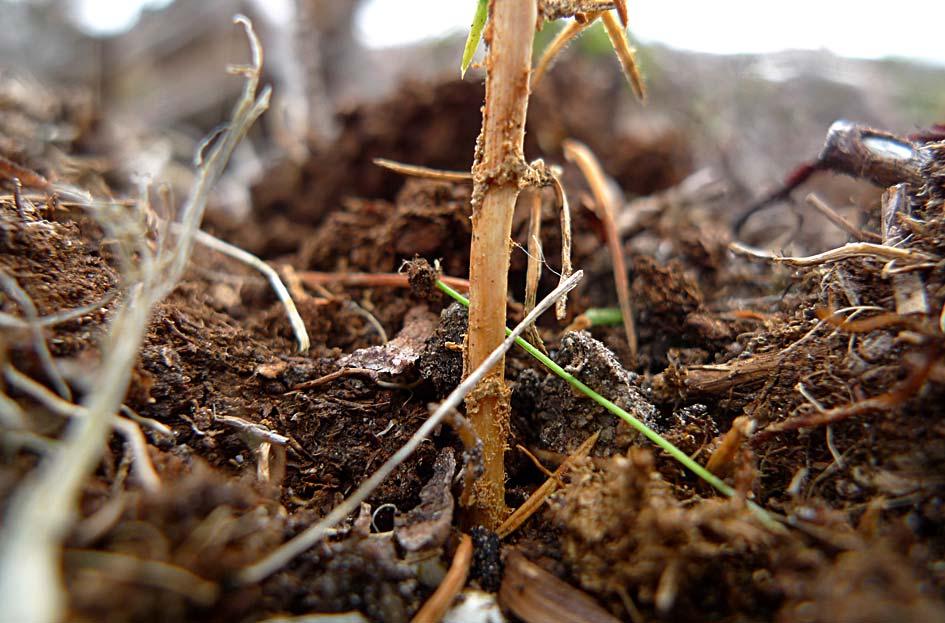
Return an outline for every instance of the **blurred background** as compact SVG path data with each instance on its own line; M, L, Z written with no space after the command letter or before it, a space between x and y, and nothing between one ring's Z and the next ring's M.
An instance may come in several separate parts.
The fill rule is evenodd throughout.
M0 73L4 92L19 88L83 88L98 123L122 130L122 171L173 179L175 162L186 162L196 142L226 116L241 83L221 69L246 57L245 39L229 18L239 11L253 18L266 50L266 80L274 86L273 107L235 164L242 181L280 175L282 196L256 195L256 202L280 204L291 217L316 223L329 203L348 193L390 199L400 183L380 172L356 171L359 188L352 188L351 176L305 185L329 164L356 168L376 155L453 168L467 168L472 154L467 137L477 134L483 75L474 68L459 85L459 59L476 0L0 0ZM707 2L645 0L630 2L630 33L638 45L651 96L645 106L633 100L599 24L563 54L549 81L534 96L531 115L529 157L560 159L559 142L567 134L588 142L604 159L610 172L629 195L643 194L675 184L687 173L707 165L722 173L733 187L734 210L778 184L798 162L816 156L830 122L843 117L906 135L945 118L945 47L937 30L945 21L945 3L899 0L893 12L888 5L847 1L762 3L738 0ZM446 128L406 139L384 138L386 131L356 120L371 105L373 124L445 124ZM222 188L221 203L245 214L253 200L243 182ZM377 110L415 96L413 115L378 117ZM828 197L840 208L861 200L854 186L843 184ZM554 35L554 24L542 30L535 47L543 46ZM291 192L305 196L304 205L285 199ZM343 138L357 124L356 137ZM452 84L448 89L419 86ZM430 97L443 103L430 109Z

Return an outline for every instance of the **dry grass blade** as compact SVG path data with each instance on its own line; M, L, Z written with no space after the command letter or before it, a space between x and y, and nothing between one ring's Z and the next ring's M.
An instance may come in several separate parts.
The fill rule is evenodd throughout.
M541 244L541 212L542 204L540 192L537 188L527 188L520 193L519 201L528 205L530 217L527 247L528 251L524 308L526 313L534 309L537 299L537 293L542 267L543 254ZM548 353L535 325L533 325L526 330L526 339L542 351Z
M373 163L378 166L393 171L402 175L423 178L440 181L461 182L472 182L472 174L468 172L441 170L416 165L412 165L381 158L374 158Z
M29 295L18 283L14 278L0 269L0 285L7 295L18 304L26 317L27 324L33 335L33 342L34 350L42 366L44 372L60 396L67 400L72 400L72 394L62 375L59 371L47 346L46 339L40 324L40 317L34 303Z
M555 192L560 214L561 258L561 271L559 284L569 277L573 271L571 256L572 252L572 233L570 209L566 193L557 174L552 173L552 185ZM567 297L562 297L556 304L556 318L560 321L565 321L567 308Z
M543 77L551 67L558 54L575 38L591 25L599 17L601 13L592 13L587 15L587 19L583 22L572 20L564 27L546 47L533 72L530 85L530 90L535 91Z
M473 550L471 536L463 534L449 569L443 580L435 591L411 620L411 623L438 623L446 613L456 596L465 584L471 563Z
M636 57L636 50L630 43L625 26L621 25L611 11L603 12L602 19L609 37L626 77L638 99L642 101L646 100L646 90Z
M614 268L614 278L625 329L632 358L636 360L638 349L638 343L625 261L615 219L617 208L617 201L610 189L600 163L587 146L577 141L568 139L563 142L564 155L568 160L576 163L587 180L595 199L597 214L604 226Z
M297 276L302 283L310 287L317 287L332 284L355 286L389 287L406 288L410 287L408 275L400 273L354 273L334 272L298 271ZM438 277L452 287L468 292L470 287L467 279L445 276Z
M524 523L559 486L561 477L567 472L576 461L587 456L599 437L600 431L593 434L586 440L569 456L558 466L552 476L544 483L517 509L509 516L497 530L497 534L501 540L508 536Z
M300 315L292 298L275 269L256 256L242 249L217 238L201 230L197 230L195 238L197 242L245 264L260 272L266 277L277 297L284 307L297 341L300 354L308 351L310 346L310 340L303 320ZM181 231L180 225L174 223L171 230L177 233Z
M262 61L262 49L248 19L239 15L235 21L243 26L249 40L254 64L233 69L245 77L244 89L228 127L199 167L194 187L182 210L182 230L175 246L155 256L147 242L144 209L130 213L120 206L91 210L109 237L116 241L116 255L128 292L112 319L101 350L102 357L93 388L81 403L87 414L70 422L61 446L23 479L9 500L0 541L0 621L54 621L64 618L66 602L61 576L61 545L73 521L82 486L99 460L115 415L123 402L153 306L175 288L188 260L212 188L221 175L233 150L259 115L268 107L269 89L256 96ZM91 203L89 194L79 189L67 192L70 199Z
M352 513L402 462L408 458L442 421L445 417L453 412L468 394L504 356L505 352L515 343L515 339L561 296L574 288L583 276L583 271L578 271L566 282L549 294L471 374L450 394L407 442L345 500L337 506L324 518L287 542L256 563L243 569L237 576L237 581L242 584L254 583L263 580L322 539L332 529Z
M789 256L781 256L737 242L732 242L729 246L730 250L738 254L757 259L761 259L797 267L811 267L858 257L872 258L882 260L903 260L924 265L930 262L936 262L941 259L920 251L864 242L850 243L831 250L810 256L793 257Z

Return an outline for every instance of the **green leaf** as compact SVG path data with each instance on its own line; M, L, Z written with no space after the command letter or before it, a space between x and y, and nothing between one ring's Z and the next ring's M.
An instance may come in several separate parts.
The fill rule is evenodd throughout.
M461 78L464 77L465 73L470 65L474 54L478 47L487 18L488 0L478 0L476 11L471 26L462 57L461 68Z

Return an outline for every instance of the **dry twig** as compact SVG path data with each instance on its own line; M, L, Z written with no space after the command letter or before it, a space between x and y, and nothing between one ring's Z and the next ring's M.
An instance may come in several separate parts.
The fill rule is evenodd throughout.
M421 166L402 163L382 158L375 158L372 162L376 165L406 176L419 177L439 181L462 182L472 182L472 173L461 171L451 171L435 169Z
M593 434L586 440L569 456L559 465L551 477L530 495L528 499L506 519L496 532L500 539L505 538L521 526L560 485L560 478L569 471L576 461L587 456L599 437L600 431Z

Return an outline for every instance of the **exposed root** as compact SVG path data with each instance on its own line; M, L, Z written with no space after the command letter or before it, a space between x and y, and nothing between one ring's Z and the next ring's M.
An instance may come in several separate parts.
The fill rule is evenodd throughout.
M117 261L126 280L127 295L114 315L102 347L102 359L92 392L81 402L86 416L71 421L60 448L26 476L9 500L0 542L0 620L53 621L64 617L65 599L61 578L60 546L73 522L81 487L101 457L108 431L124 399L153 306L174 289L186 266L211 190L220 177L233 150L268 104L270 91L266 89L257 97L262 58L262 49L248 19L240 15L234 20L245 28L254 63L230 69L245 77L244 89L228 127L199 165L194 187L182 210L182 229L173 248L153 251L148 244L143 206L131 214L117 206L92 210L106 234L116 242ZM70 197L91 204L88 194L78 189ZM200 585L190 578L189 588Z
M277 297L284 307L298 344L299 352L304 353L310 349L310 340L304 322L299 314L292 298L275 269L256 256L236 246L219 239L201 230L196 231L195 240L199 243L247 265L263 274L270 284ZM181 231L181 226L175 223L171 229L176 233Z
M52 412L60 416L70 418L87 418L89 414L86 408L61 398L8 363L4 369L4 377L11 386L30 397ZM147 444L139 426L134 421L116 416L112 416L112 427L124 437L132 452L135 469L142 486L151 493L158 491L162 485L151 462L147 449Z
M88 568L92 568L117 580L126 581L130 580L174 592L184 596L199 605L208 606L216 601L220 591L216 584L204 579L181 567L157 560L146 560L113 552L85 550L66 550L65 555L66 564Z
M877 396L832 409L824 409L814 402L816 411L808 415L794 417L788 420L771 424L756 434L752 441L763 441L778 433L805 428L813 428L832 424L849 418L884 410L901 404L919 392L932 372L938 358L937 353L926 353L921 362L898 387Z
M864 231L839 214L822 199L814 193L809 193L805 199L808 204L822 214L833 224L857 240L863 242L869 241L878 242L883 242L883 237L872 232Z
M118 289L112 289L99 300L89 304L39 317L33 322L28 321L6 313L0 312L0 328L25 329L31 329L35 326L42 327L50 327L86 316L102 308L113 300L118 293Z

